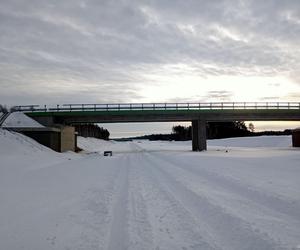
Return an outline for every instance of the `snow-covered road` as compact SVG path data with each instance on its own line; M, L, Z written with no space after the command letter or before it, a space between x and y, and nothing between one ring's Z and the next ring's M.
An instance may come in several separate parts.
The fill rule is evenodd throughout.
M212 147L207 152L196 153L178 149L185 146L184 142L172 150L171 142L168 152L160 150L161 145L149 142L132 142L110 145L116 153L111 157L103 157L101 153L85 154L79 157L71 154L51 164L48 163L53 157L47 153L44 157L46 163L43 168L41 161L24 162L24 166L12 166L10 170L2 164L0 170L0 249L31 249L109 249L113 250L124 249L181 249L300 249L300 182L299 151L288 148L253 149Z

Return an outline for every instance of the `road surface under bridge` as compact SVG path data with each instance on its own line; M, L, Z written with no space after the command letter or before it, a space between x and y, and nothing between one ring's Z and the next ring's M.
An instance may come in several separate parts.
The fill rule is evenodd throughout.
M192 145L193 151L199 151L206 150L207 146L206 139L206 122L213 122L240 121L250 120L255 121L300 121L300 102L215 102L213 103L134 103L112 104L69 104L57 105L54 107L35 105L15 106L13 110L24 112L37 121L46 126L52 126L56 124L68 125L90 123L119 123L142 122L167 122L192 121Z

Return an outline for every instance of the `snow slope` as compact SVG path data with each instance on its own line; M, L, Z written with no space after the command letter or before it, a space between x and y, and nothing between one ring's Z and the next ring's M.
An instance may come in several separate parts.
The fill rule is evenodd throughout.
M27 171L27 170L45 167L64 160L70 157L79 157L74 153L69 152L65 154L60 154L40 144L34 140L22 134L0 128L0 183L3 176L4 179L3 171L6 171L8 174L11 170L22 171Z
M101 152L109 150L116 151L114 152L122 153L127 152L133 150L128 146L131 144L127 143L129 142L119 143L115 141L107 141L99 139L93 138L87 137L89 138L78 136L77 142L79 147L80 148L88 152Z
M88 138L79 138L79 145L86 150L99 152L92 154L60 154L43 148L19 135L1 131L0 136L0 249L114 249L181 249L250 249L300 249L300 164L300 151L289 147L291 137L265 137L218 140L210 141L208 152L190 152L190 142L151 142L147 141L123 142L109 142ZM113 157L104 157L101 152L110 148L115 152ZM10 158L4 155L11 154Z
M249 137L233 138L213 140L207 140L208 148L210 151L235 149L233 150L237 151L247 151L248 147L252 151L256 148L260 152L282 148L286 149L291 148L291 144L292 140L291 136L262 136L260 137ZM131 152L135 150L129 146L133 143L127 142L105 141L93 138L78 137L78 143L79 147L87 151L92 152L97 151L112 150L116 152ZM183 151L192 150L192 141L182 141L184 142L172 141L171 143L168 141L157 141L139 140L135 140L134 144L138 145L142 144L144 148L148 151L175 151L173 150Z
M15 128L18 127L32 127L36 128L44 127L39 123L27 116L22 112L14 112L10 114L3 123L2 126L5 127Z

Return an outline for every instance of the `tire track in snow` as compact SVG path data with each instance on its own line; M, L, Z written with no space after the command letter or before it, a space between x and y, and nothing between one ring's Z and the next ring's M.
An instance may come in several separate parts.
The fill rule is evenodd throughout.
M86 174L81 174L80 178L84 179L89 177L90 172L94 174L92 178L89 178L89 184L82 190L86 189L81 195L80 203L73 206L69 215L69 219L72 223L70 227L73 235L71 239L66 245L64 249L77 249L94 250L103 249L106 244L108 235L107 228L109 228L112 218L111 213L117 177L119 176L120 168L116 163L115 160L106 162L102 159L100 162L96 157L87 157L85 162ZM68 235L69 231L63 234Z
M129 236L130 240L128 249L135 250L143 250L154 249L153 244L153 230L151 226L147 204L146 199L143 195L142 189L144 185L142 180L141 175L138 169L141 165L135 165L138 163L136 154L131 154L130 157L129 183L129 219L128 223L129 231Z
M216 238L222 248L227 249L238 249L240 250L245 249L249 250L256 249L285 249L272 239L253 230L248 223L230 214L226 213L223 208L212 203L205 197L199 195L190 190L181 183L174 179L163 169L164 161L161 160L150 154L144 154L145 158L154 171L154 173L159 182L162 183L174 198L185 207L198 223L205 224L206 226Z
M129 163L128 156L122 161L118 178L115 181L116 185L115 186L115 194L113 199L112 212L111 216L112 220L109 231L109 235L108 244L106 249L111 250L119 250L128 249L129 240L128 231L128 198L129 186L128 181L129 167Z
M228 177L222 176L214 172L207 171L206 169L197 167L187 162L183 162L180 160L175 161L170 159L167 159L159 154L155 154L159 159L173 165L173 166L189 172L202 178L214 184L239 195L243 197L246 197L258 204L262 205L271 210L284 214L289 217L299 222L300 216L300 208L297 204L287 201L285 201L277 197L271 196L261 192L258 190L251 189L237 182L233 179ZM184 165L184 167L181 166Z
M192 191L200 195L202 194L209 199L213 200L214 204L219 204L229 213L240 218L245 221L249 222L254 231L260 232L262 234L266 235L283 246L290 246L291 248L299 244L300 222L298 217L298 219L283 213L278 212L278 210L273 208L274 204L268 207L266 203L260 204L257 199L250 199L253 197L247 195L242 192L244 190L238 190L239 186L235 186L234 179L223 177L213 172L203 169L204 166L192 165L181 160L176 161L168 158L161 154L155 152L155 156L164 161L164 170L171 176ZM241 188L248 190L247 186ZM202 174L204 170L205 174ZM217 178L215 179L215 174ZM236 184L241 185L241 183Z
M198 223L178 200L161 184L159 179L156 176L151 169L153 167L144 158L144 154L137 154L136 163L134 167L138 177L140 180L140 185L138 192L140 192L145 202L148 209L149 224L151 224L153 239L153 247L147 249L178 249L182 250L193 249L218 250L222 249L215 244L213 236L208 234L202 226Z

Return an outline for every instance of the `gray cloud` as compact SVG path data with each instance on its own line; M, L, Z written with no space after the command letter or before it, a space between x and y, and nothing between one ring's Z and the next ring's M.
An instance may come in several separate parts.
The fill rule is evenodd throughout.
M154 0L150 1L130 0L66 0L62 1L30 0L2 0L0 4L0 102L14 104L35 102L39 103L48 102L114 102L137 101L143 98L138 91L150 81L144 76L155 68L159 69L166 64L188 64L193 68L192 74L201 76L238 75L248 76L252 75L267 76L281 75L288 76L299 84L300 50L300 4L298 0L278 1L280 0L251 1L241 0L234 3L229 0L213 0L209 1L199 0ZM224 99L230 98L231 93L206 93L201 98L212 97Z

